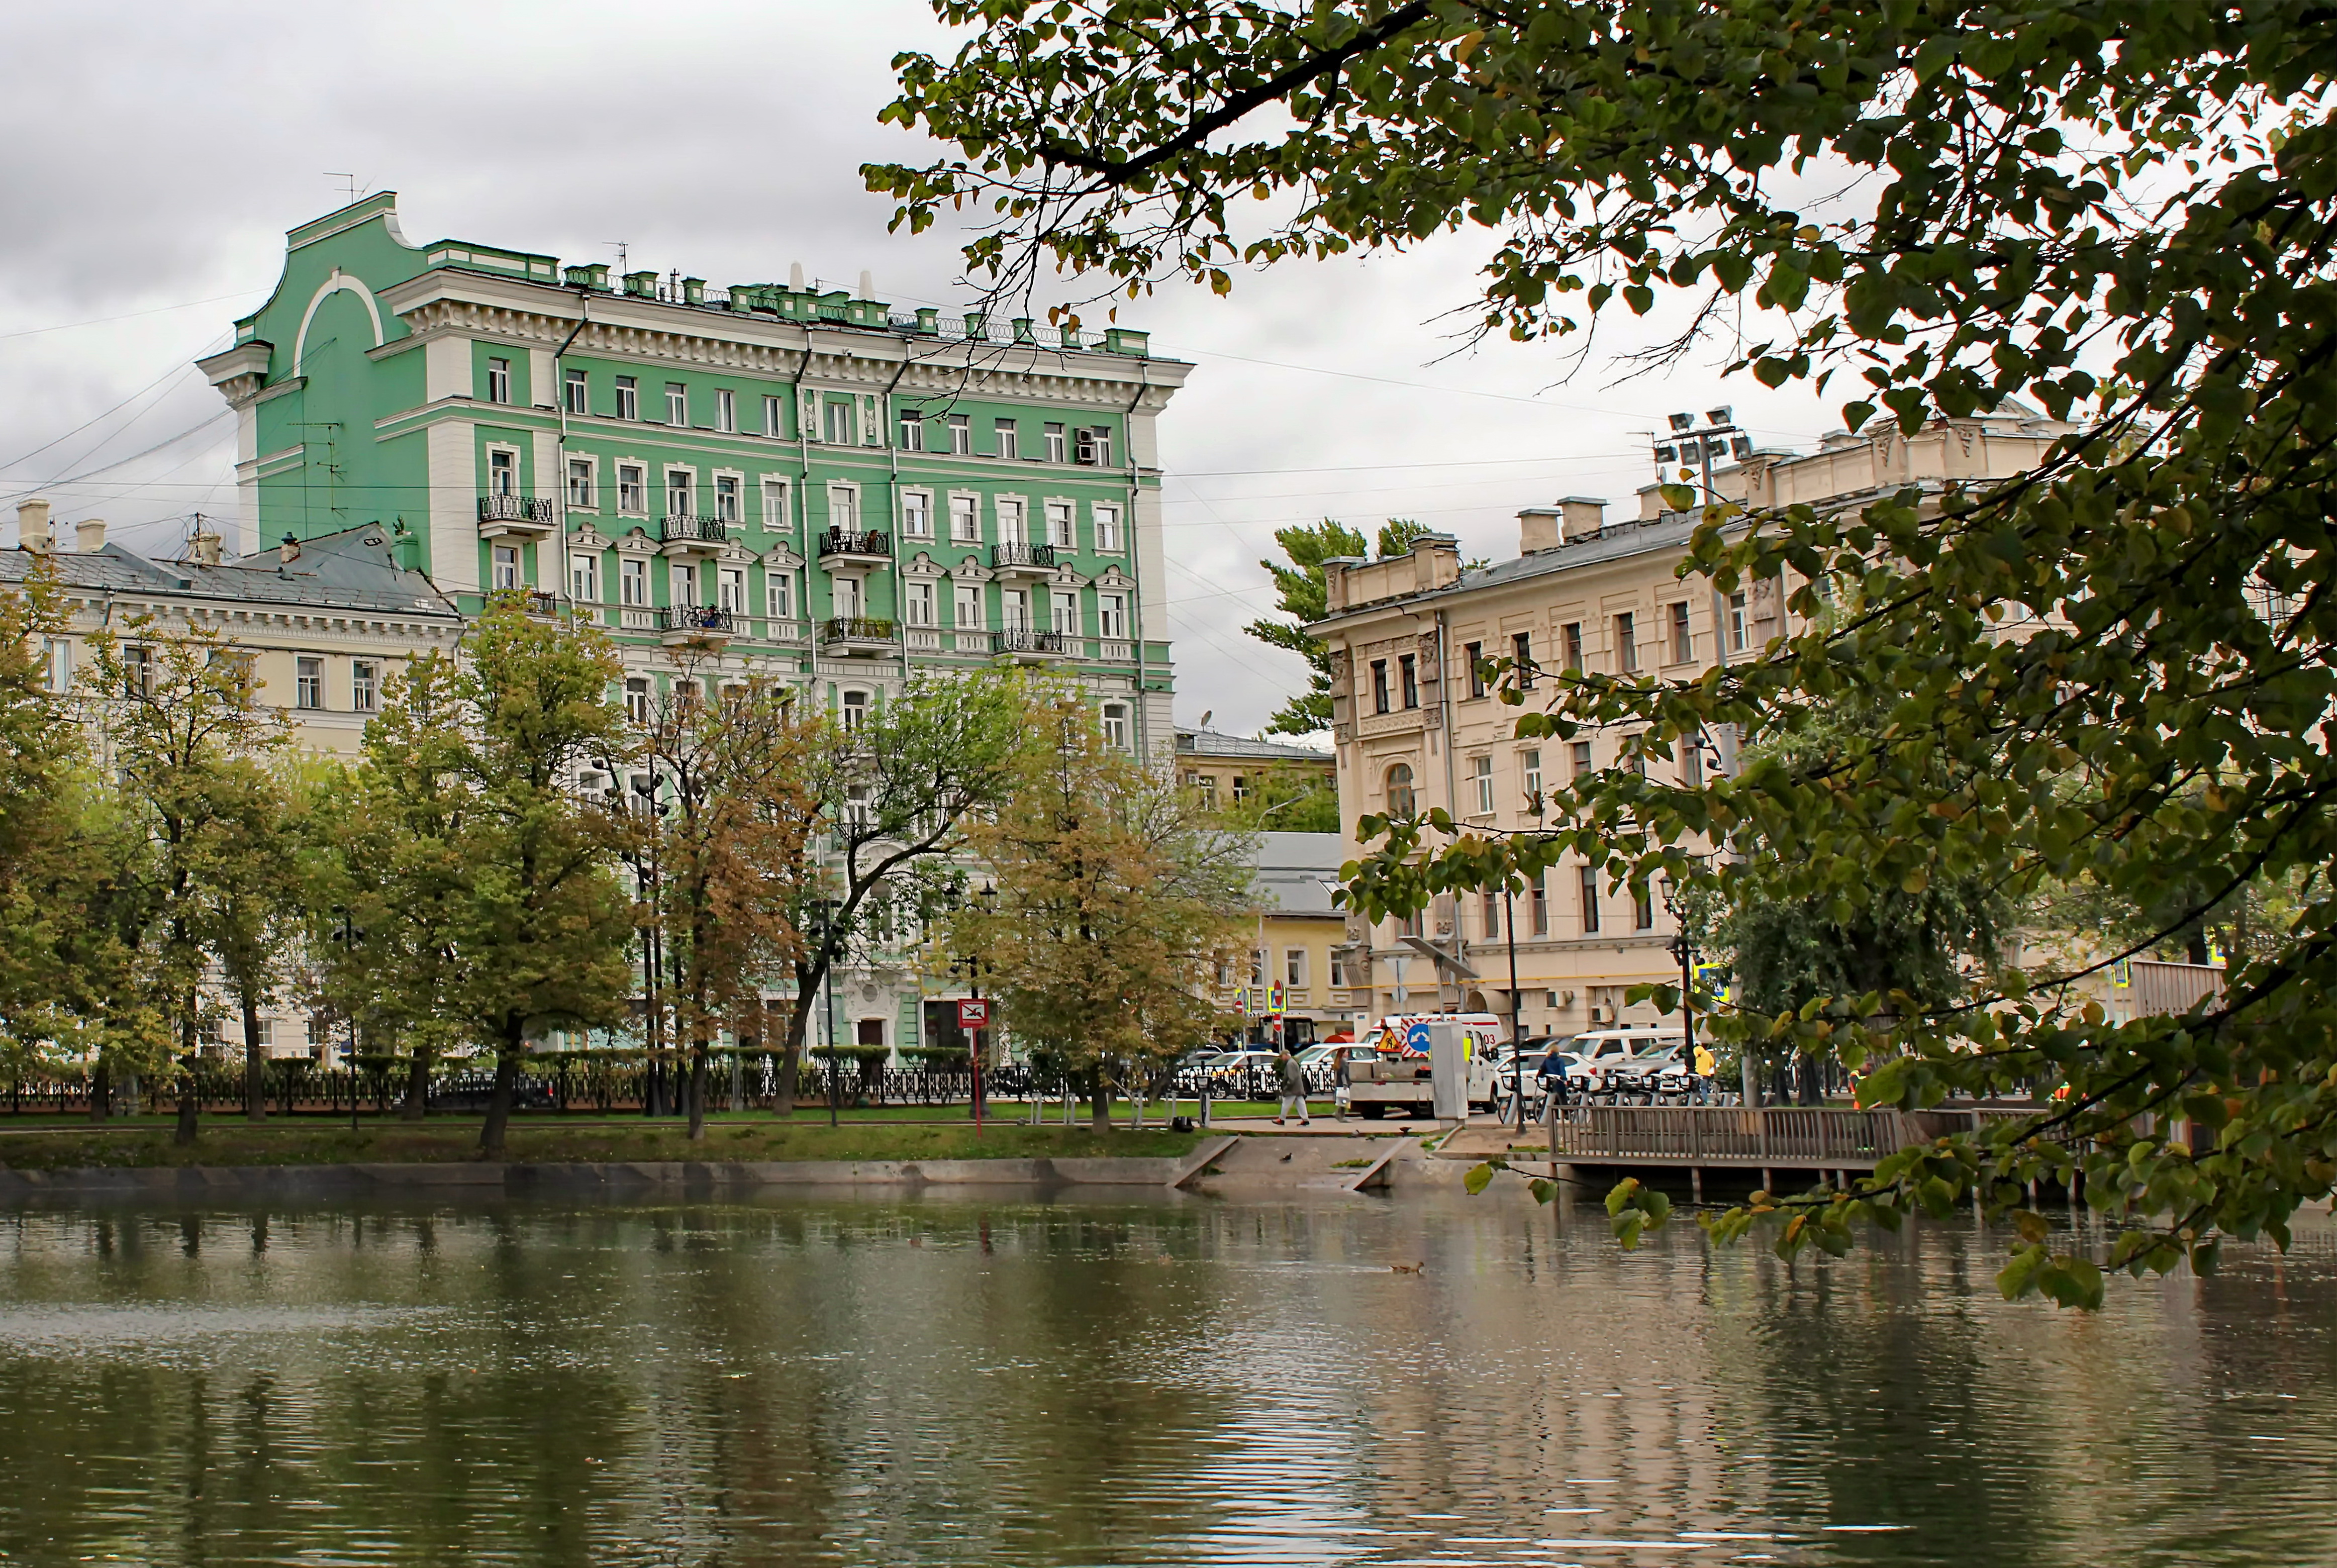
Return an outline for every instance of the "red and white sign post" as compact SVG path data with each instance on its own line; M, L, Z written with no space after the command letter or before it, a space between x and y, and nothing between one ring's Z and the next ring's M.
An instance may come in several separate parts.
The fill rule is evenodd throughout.
M984 999L974 997L960 1000L957 1004L958 1019L961 1028L974 1033L971 1049L972 1069L972 1102L976 1132L979 1138L983 1116L983 1102L982 1080L982 1050L979 1032L989 1024L990 1003Z

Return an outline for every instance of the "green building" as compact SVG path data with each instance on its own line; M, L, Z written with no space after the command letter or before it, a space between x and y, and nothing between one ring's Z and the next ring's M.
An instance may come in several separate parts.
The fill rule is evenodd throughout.
M797 679L830 709L874 701L912 664L963 665L1005 659L1075 671L1096 693L1106 729L1149 756L1172 746L1154 420L1190 367L1150 357L1144 334L951 318L792 282L710 289L699 278L631 271L454 240L415 248L399 232L394 192L377 193L289 231L284 273L269 302L238 324L235 346L200 363L238 414L241 550L380 524L401 558L468 611L494 589L528 590L543 613L593 618L624 647L630 690L645 694L671 675L667 649L719 643L723 666Z

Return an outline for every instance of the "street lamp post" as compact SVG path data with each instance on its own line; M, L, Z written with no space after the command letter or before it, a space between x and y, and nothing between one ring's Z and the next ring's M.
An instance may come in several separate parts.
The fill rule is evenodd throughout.
M358 1132L359 1103L357 1052L358 1044L355 1006L348 1008L348 1039L345 1053L348 1073L352 1133ZM353 960L354 947L365 934L354 926L352 914L346 906L335 906L334 910L340 917L340 928L336 937L342 945L344 952Z
M1692 992L1693 949L1686 916L1686 900L1674 879L1667 875L1661 879L1661 890L1667 911L1674 918L1676 929L1670 947L1679 965L1681 976L1681 1005L1684 1027L1683 1066L1692 1083L1697 1076L1695 1065L1696 1037Z
M1513 900L1511 892L1505 880L1503 891L1503 911L1507 940L1512 1034L1513 1088L1519 1135L1522 1136L1526 1124L1526 1106L1523 1094L1523 1068L1521 1008L1521 993L1520 989Z
M975 1025L969 1044L969 1057L972 1070L971 1109L977 1139L981 1136L985 1110L983 1072L983 1034L987 1025ZM968 976L970 999L981 1001L980 975L985 965L979 954L959 956L951 965L953 973L963 973ZM987 882L973 897L985 916L994 911L996 894L995 884Z

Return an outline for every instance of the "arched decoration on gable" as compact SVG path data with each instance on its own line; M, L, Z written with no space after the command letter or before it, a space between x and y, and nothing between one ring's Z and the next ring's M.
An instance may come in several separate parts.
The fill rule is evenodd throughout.
M989 582L994 574L989 568L983 565L978 555L967 554L955 567L946 568L947 574L957 580L966 582Z
M660 544L649 538L642 528L635 526L618 541L616 549L627 554L654 555L661 553Z
M783 544L778 544L765 552L760 559L766 568L787 571L801 570L805 564L805 556Z
M343 273L337 266L314 294L306 309L297 335L292 369L295 376L303 374L306 338L315 315L326 298L336 291L350 291L359 298L368 313L374 335L373 348L380 348L386 340L382 318L378 305L371 290L354 276Z
M591 524L587 523L576 528L567 540L567 547L572 550L592 552L603 551L611 547L611 541L598 532Z
M903 564L901 570L903 576L924 579L935 579L946 574L945 569L935 564L926 553L919 552L912 560Z
M1135 580L1125 573L1118 564L1110 564L1091 581L1094 587L1109 591L1133 591L1136 586Z

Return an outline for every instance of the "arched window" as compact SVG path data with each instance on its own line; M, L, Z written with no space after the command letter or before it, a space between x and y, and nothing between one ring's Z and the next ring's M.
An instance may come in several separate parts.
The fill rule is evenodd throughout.
M1410 817L1414 813L1415 800L1412 770L1408 764L1397 763L1389 769L1386 775L1387 812L1393 817Z

